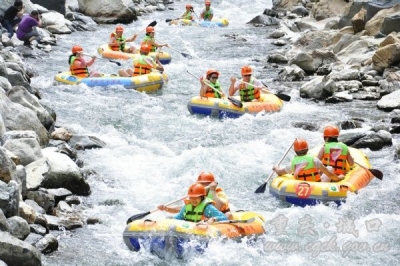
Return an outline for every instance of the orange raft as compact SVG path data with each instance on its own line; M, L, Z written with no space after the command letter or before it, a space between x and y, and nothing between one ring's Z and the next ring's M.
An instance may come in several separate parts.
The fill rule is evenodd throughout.
M138 251L142 248L148 249L152 252L158 253L168 251L175 252L178 257L182 257L183 253L193 251L202 253L211 240L220 238L231 239L239 241L244 237L248 237L254 239L265 233L264 226L264 217L254 212L233 212L233 221L227 221L217 222L211 225L201 224L180 220L173 219L153 220L137 220L128 224L123 234L123 238L125 243L130 250Z
M361 150L349 147L349 149L353 157L355 162L358 162L352 168L347 164L347 173L344 179L338 182L318 182L295 180L292 174L287 174L282 176L278 176L272 180L269 190L272 195L281 200L292 204L300 206L315 205L321 203L326 203L333 202L339 205L345 201L349 192L356 193L363 188L367 186L374 177L374 175L366 168L370 168L371 166L367 157ZM321 147L313 149L310 153L316 156Z
M140 56L139 52L135 53L128 53L120 51L115 51L110 48L108 44L105 44L98 47L98 53L103 56L101 57L112 59L123 59L121 60L135 59L139 57ZM168 64L171 62L171 55L167 52L161 51L163 52L157 53L159 52L150 52L149 55L153 57L159 56L159 60L163 65Z
M196 96L192 98L187 104L187 108L191 114L198 114L221 118L236 118L241 116L246 113L255 114L261 112L275 112L280 111L283 105L283 101L274 94L272 93L261 93L261 97L260 101L256 102L243 102L243 107L241 108L236 106L227 99L211 98ZM240 96L234 96L234 98L240 101Z

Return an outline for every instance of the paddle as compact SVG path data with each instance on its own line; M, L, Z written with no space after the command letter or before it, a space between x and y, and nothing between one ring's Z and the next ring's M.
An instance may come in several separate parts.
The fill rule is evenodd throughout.
M174 19L166 19L165 22L168 23L172 21L180 19L181 18L176 18Z
M290 101L291 99L291 97L289 95L280 93L274 93L268 90L268 89L264 84L264 88L261 90L267 93L273 94L277 96L279 98L284 101ZM244 81L239 81L241 82L248 85L254 85Z
M377 178L381 180L383 180L383 174L380 170L376 169L371 169L364 166L354 161L354 163L358 165L366 170L370 172Z
M245 220L233 220L219 221L212 223L215 224L224 224L239 223L251 223L255 221L255 219L253 216L252 218Z
M96 59L106 60L106 61L117 64L119 66L121 66L121 63L114 60L112 60L100 57L96 57ZM84 53L83 55L91 57L95 57L92 55Z
M144 218L146 216L154 212L159 211L159 209L157 208L152 210L151 210L147 212L142 213L134 215L129 218L126 223L128 224L133 221ZM178 202L188 197L186 196L184 197L183 197L173 201L166 204L164 204L164 206L168 206Z
M243 103L241 101L234 98L230 96L229 95L228 99L232 104L240 108L244 107L243 106ZM214 88L212 84L207 81L208 80L203 79L204 83L212 89L221 95L222 95L222 92L217 89ZM201 79L195 75L188 70L187 71L188 73L194 77L198 79Z
M181 55L189 59L192 59L192 56L190 54L182 52L178 50L173 47L172 47L169 45L168 47L172 49L181 54L183 54Z
M274 170L269 176L265 182L265 183L261 185L261 186L256 189L255 193L264 193L266 189L266 186L269 180L272 176L274 174ZM287 155L290 150L294 144L294 142L293 142L281 159L278 164L278 167Z
M143 31L145 31L147 27L153 27L157 25L157 21L153 21L147 25L145 29L143 29L136 34L137 35Z

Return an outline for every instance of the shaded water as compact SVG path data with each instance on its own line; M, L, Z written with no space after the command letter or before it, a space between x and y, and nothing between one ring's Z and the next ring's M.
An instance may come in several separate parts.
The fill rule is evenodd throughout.
M272 81L279 69L264 68L266 57L276 49L266 37L275 28L256 28L244 24L266 8L265 1L256 0L249 3L239 0L212 2L217 16L228 17L230 24L227 28L208 29L193 27L167 26L165 19L178 17L186 3L176 3L177 10L143 16L140 21L125 26L126 34L130 35L140 31L153 20L157 20L156 37L183 52L189 52L195 57L189 60L169 48L173 61L164 67L171 80L158 95L148 95L119 87L95 88L54 84L53 77L57 72L67 69L67 55L72 45L81 44L88 53L96 54L96 47L106 41L114 26L101 24L95 33L77 33L60 37L58 45L47 60L33 61L28 59L28 63L37 65L41 75L32 81L45 94L42 101L57 112L57 125L65 126L76 134L94 135L108 143L106 148L81 152L79 156L85 163L84 170L94 170L99 174L88 178L93 194L82 199L82 208L85 215L99 217L103 223L72 231L61 232L59 236L59 250L48 256L43 256L43 265L175 265L179 264L200 265L265 265L278 263L282 265L393 265L400 260L400 234L397 229L400 224L397 190L399 186L399 164L393 160L393 147L374 152L365 150L373 166L384 173L384 181L375 180L356 196L350 195L348 201L340 208L322 205L304 208L288 206L271 197L268 190L260 196L253 193L271 172L272 165L278 162L294 138L306 138L311 147L322 143L321 133L308 131L293 127L294 122L313 122L323 127L327 124L355 117L364 117L368 126L380 120L387 120L387 114L377 110L373 102L356 102L346 104L326 105L299 98L297 84L293 83L285 90L293 97L278 114L245 115L237 119L220 120L190 115L186 107L187 100L198 93L200 82L186 73L186 69L200 76L211 66L221 71L220 83L227 92L230 75L239 74L241 65L250 64L255 68L255 74L273 88L289 86ZM215 241L202 256L188 254L183 261L172 257L162 259L143 250L136 253L128 250L121 239L126 219L132 215L148 211L161 204L183 196L201 171L212 171L229 196L233 209L253 210L262 213L269 222L287 217L287 226L280 236L272 223L266 224L267 234L254 244ZM109 73L117 73L117 65L98 60L95 65L97 70ZM354 222L354 230L340 231L337 225L349 219ZM370 221L382 224L377 231L372 231L365 226ZM301 232L298 224L306 221L312 231ZM199 15L202 1L191 1ZM275 246L268 241L279 241L287 244L286 248ZM336 249L349 246L354 250L348 254ZM157 212L148 217L164 217L165 213ZM293 155L292 151L283 163L288 163ZM237 40L227 37L238 34ZM128 67L131 62L126 62L123 67Z

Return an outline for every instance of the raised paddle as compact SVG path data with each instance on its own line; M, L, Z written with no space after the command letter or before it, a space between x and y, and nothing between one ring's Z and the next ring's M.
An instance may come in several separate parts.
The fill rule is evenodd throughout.
M121 66L121 63L114 60L112 60L100 57L96 57L96 59L106 60L106 61L117 64L119 66ZM92 55L84 53L83 55L91 57L94 57L94 55Z
M383 180L383 174L380 170L376 169L371 169L364 166L359 163L358 163L354 161L354 163L358 165L364 169L370 172L377 178L381 180Z
M169 46L168 47L170 48L181 54L183 54L181 55L189 59L192 59L192 56L190 54L182 52L173 47Z
M147 27L153 27L157 25L157 21L153 21L147 25L145 29L143 29L136 34L137 35L143 31L145 31Z
M144 218L145 217L148 215L157 211L159 211L159 209L157 208L146 212L134 215L129 218L126 223L128 224L132 222L133 221ZM176 203L188 197L186 196L181 198L180 198L176 200L170 202L166 204L164 204L164 206L168 206Z
M228 99L232 104L240 108L244 107L243 106L243 103L241 101L234 98L230 96L229 95ZM204 79L203 78L204 83L212 89L221 95L222 95L222 92L215 88L213 86L211 83ZM195 75L188 70L187 71L188 73L194 77L198 79L201 79Z
M290 101L291 99L291 97L289 95L280 93L274 93L269 90L268 89L265 85L262 86L265 87L261 90L267 93L273 94L277 96L279 98L284 101ZM241 82L248 85L254 85L244 81L239 81Z
M266 189L266 186L269 180L272 176L274 174L274 170L269 176L265 182L265 183L260 186L256 189L255 193L264 193ZM295 142L293 142L281 159L278 164L278 167L287 155L291 148L293 147L294 143Z

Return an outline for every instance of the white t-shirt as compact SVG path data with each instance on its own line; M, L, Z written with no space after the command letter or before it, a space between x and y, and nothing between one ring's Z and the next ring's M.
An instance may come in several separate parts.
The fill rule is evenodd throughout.
M263 86L261 82L259 80L255 79L254 80L253 86L256 87L261 87ZM236 90L240 90L239 89L240 84L242 84L242 79L238 80L237 80L234 85L234 87ZM245 85L247 85L246 83Z

